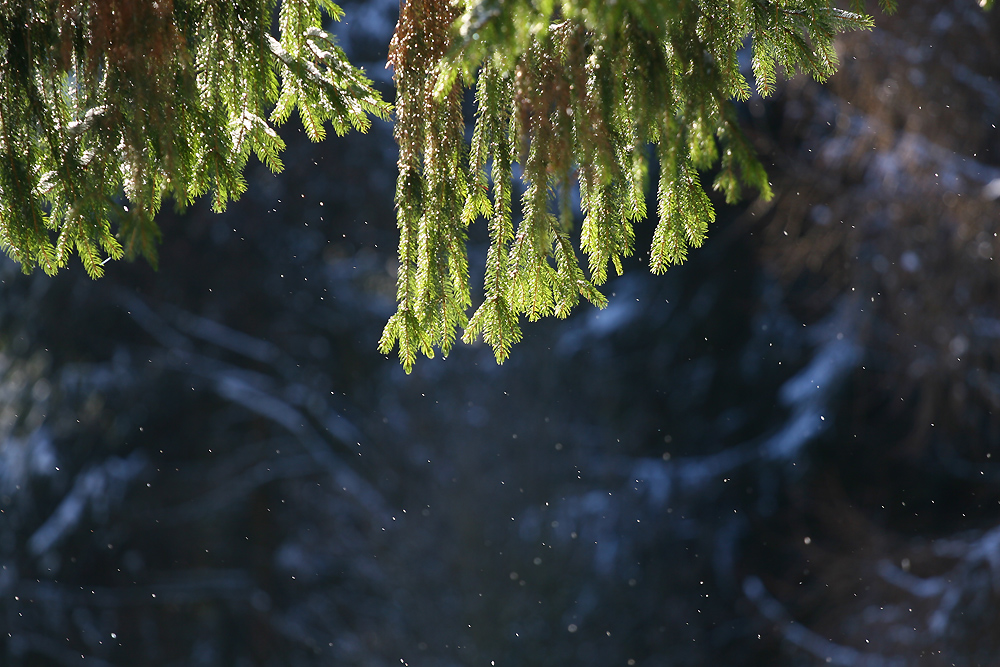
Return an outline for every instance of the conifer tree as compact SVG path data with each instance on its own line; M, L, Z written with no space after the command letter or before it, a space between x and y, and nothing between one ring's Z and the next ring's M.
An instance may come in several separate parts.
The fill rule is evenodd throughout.
M211 191L214 210L221 210L246 188L242 173L251 151L274 171L281 170L282 141L272 127L297 110L311 139L323 139L327 121L338 134L370 126L369 113L386 119L389 108L321 26L322 13L339 20L343 12L330 0L284 0L277 15L278 36L270 34L278 0L203 1L199 0L1 0L0 5L0 246L28 272L37 267L50 274L65 266L75 250L91 277L100 276L106 259L143 256L154 265L160 232L153 218L166 195L182 206Z
M713 173L712 188L734 203L748 186L769 198L768 178L738 124L733 100L746 100L752 91L739 57L748 48L753 80L760 95L772 93L779 73L804 72L822 81L838 67L833 41L838 33L873 26L858 0L849 12L823 0L404 0L388 57L396 81L395 136L400 148L396 198L399 233L398 309L386 326L379 346L385 354L395 349L408 373L418 354L448 353L461 331L466 342L482 336L502 362L521 335L520 318L566 317L582 298L600 307L607 302L598 288L634 249L634 224L645 218L651 149L658 164L656 225L649 257L651 271L660 274L702 243L715 214L701 176ZM90 276L98 277L107 259L142 255L154 265L160 232L154 218L165 196L182 206L211 191L216 211L245 190L242 173L251 152L276 172L283 143L273 128L297 109L310 139L323 139L327 121L338 134L368 127L370 114L386 119L390 109L322 27L323 14L339 20L342 10L329 0L0 0L0 246L25 269L55 273L77 252ZM467 227L483 217L490 231L482 302L469 316ZM467 145L463 98L471 88L476 103L471 145ZM574 203L578 196L583 225L574 230ZM277 11L277 35L270 30Z
M389 55L397 86L395 135L400 148L397 199L399 234L398 310L386 325L379 347L386 354L396 346L404 369L410 371L418 351L432 357L436 348L447 355L462 327L465 342L482 336L502 362L521 335L519 318L566 317L581 298L601 307L607 302L597 288L607 279L609 264L620 275L623 258L634 253L634 223L645 218L650 143L658 160L657 219L648 261L654 274L684 261L690 248L702 245L715 213L700 177L714 169L713 188L733 204L748 185L765 198L772 196L766 174L739 126L733 100L747 100L752 91L738 55L750 39L752 75L761 96L773 92L778 73L802 71L822 82L837 70L834 36L845 30L870 29L873 20L858 6L847 12L827 0L702 0L667 2L647 0L408 0L403 6ZM467 280L466 227L481 216L488 221L490 241L485 268L484 299L468 319L471 302ZM476 112L471 147L466 149L462 99L467 86L475 91ZM515 162L523 185L516 229L512 197ZM577 235L573 228L573 201L577 192L584 219Z

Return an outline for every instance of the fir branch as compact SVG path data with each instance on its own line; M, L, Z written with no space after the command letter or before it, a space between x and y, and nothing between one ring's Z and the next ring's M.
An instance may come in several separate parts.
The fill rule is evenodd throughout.
M601 306L607 301L596 288L634 252L634 224L643 221L651 155L659 162L656 224L650 256L651 270L661 273L703 242L715 211L701 183L702 173L717 169L712 186L734 204L749 187L770 198L767 175L736 121L732 99L746 100L754 83L763 96L773 91L779 74L800 70L822 81L838 68L833 41L842 31L870 29L872 22L856 1L854 11L839 10L830 0L655 2L651 0L408 0L403 3L389 55L397 87L394 134L400 149L396 201L399 232L398 311L388 322L379 345L385 354L396 348L408 372L418 354L448 353L463 327L466 342L482 336L502 362L521 335L519 317L567 316L582 298ZM165 196L182 206L211 191L217 211L247 188L242 174L250 155L280 172L283 143L273 128L297 111L310 138L369 128L370 117L387 118L390 109L322 26L323 15L339 20L343 11L330 0L241 0L229 2L117 0L112 2L22 0L0 3L0 246L24 268L56 272L75 254L95 277L109 258L145 256L154 265L160 232L154 220ZM467 227L482 217L490 227L483 300L467 320L472 299L468 287ZM466 87L475 89L476 110L471 146L466 145L462 103ZM751 42L753 82L741 73L739 51ZM512 202L514 163L520 163L524 187L520 202ZM278 7L278 34L269 25ZM578 191L580 212L570 205Z
M466 301L465 280L452 273L465 265L450 259L464 240L464 227L482 216L490 226L482 304L476 308L462 338L469 343L482 336L502 362L521 335L518 317L567 316L582 297L600 306L607 302L595 286L605 282L609 265L622 272L622 259L634 253L634 224L645 218L650 143L660 165L656 227L650 252L650 269L657 274L685 260L689 248L701 246L716 212L701 182L701 172L718 169L712 186L734 204L748 185L765 198L772 196L766 173L738 125L731 99L746 100L752 88L740 70L738 52L752 41L752 68L759 93L773 92L779 71L802 70L822 81L838 67L832 40L843 31L871 28L870 16L833 7L830 0L800 0L790 3L713 0L682 4L632 0L604 3L581 0L411 0L403 5L390 56L398 89L396 137L400 144L400 186L396 189L400 235L399 313L417 313L417 327L407 334L396 315L387 326L381 349L387 353L398 340L400 357L409 372L415 351L428 343L449 350L452 328L462 321L457 308ZM441 113L464 85L474 88L477 106L467 167L459 158L461 150L438 139L462 124L459 118ZM523 187L516 233L510 201L512 162L521 162ZM576 237L570 201L572 191L578 190L583 221ZM442 285L462 286L461 298L450 297ZM588 257L589 278L579 266L578 252ZM462 196L458 206L440 196L444 191ZM442 178L462 184L458 189L441 189Z
M287 0L281 3L278 35L271 36L271 23L278 0L245 0L205 3L188 0L154 3L138 0L108 2L23 0L0 3L0 246L28 272L38 265L49 274L64 266L75 253L88 273L97 278L108 260L141 255L155 265L160 232L154 219L164 197L172 197L180 207L213 190L213 208L220 210L246 189L242 173L251 152L274 171L280 171L283 144L273 128L297 108L312 139L322 139L326 122L338 133L369 128L371 115L386 119L389 110L361 71L351 66L342 50L321 27L323 13L337 20L344 13L331 0Z

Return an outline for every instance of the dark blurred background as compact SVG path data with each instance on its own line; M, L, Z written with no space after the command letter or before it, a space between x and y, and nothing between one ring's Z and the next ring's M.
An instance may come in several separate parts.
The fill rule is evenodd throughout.
M248 169L249 193L222 216L199 204L183 215L164 212L161 268L111 263L105 278L92 282L78 266L54 278L24 275L5 259L0 280L0 664L12 666L557 665L1000 665L1000 460L1000 276L997 237L1000 196L1000 12L983 13L972 0L907 0L893 17L876 12L878 29L840 39L841 72L825 85L794 77L770 100L753 99L740 110L776 186L774 200L724 208L706 246L664 277L649 276L640 259L607 286L609 308L526 326L526 338L501 368L484 345L459 346L448 359L421 360L410 377L375 347L393 305L395 273L394 148L389 125L311 145L293 122L284 128L286 172L275 178L259 164ZM398 4L347 2L339 40L391 97L385 52ZM486 237L480 222L472 229L472 263L482 265ZM639 229L639 256L654 224Z

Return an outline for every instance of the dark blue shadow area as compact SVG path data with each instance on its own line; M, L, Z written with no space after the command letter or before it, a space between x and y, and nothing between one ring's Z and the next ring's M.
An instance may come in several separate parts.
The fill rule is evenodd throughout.
M411 376L375 350L395 293L395 150L389 125L314 145L290 122L282 176L252 164L247 195L218 216L201 203L183 214L165 210L159 272L143 264L108 264L106 277L92 282L78 266L52 278L0 266L0 665L371 666L992 665L1000 649L1000 367L1000 275L995 260L1000 171L998 18L960 4L916 1L869 34L844 38L842 72L826 88L795 78L772 101L753 100L740 110L774 180L776 199L720 212L707 244L666 276L650 276L641 263L655 222L642 223L630 270L606 284L607 309L582 308L567 320L524 324L525 337L502 367L485 344L459 345L447 359L420 360ZM396 5L349 2L341 41L379 76ZM471 257L483 261L482 230L473 229Z

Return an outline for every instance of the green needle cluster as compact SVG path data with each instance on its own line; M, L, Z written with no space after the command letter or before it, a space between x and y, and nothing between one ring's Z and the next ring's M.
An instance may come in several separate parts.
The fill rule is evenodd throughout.
M339 19L342 10L330 0L284 0L278 9L277 0L75 0L4 0L0 2L0 246L28 272L37 266L50 274L65 266L75 251L92 277L100 276L106 259L143 256L155 266L160 232L154 218L165 196L183 207L211 191L214 210L221 210L246 189L243 171L251 151L275 172L283 168L279 155L284 145L271 125L285 121L296 107L311 139L322 140L326 121L339 133L369 127L371 113L385 119L390 109L322 27L322 12ZM277 13L278 37L270 32Z
M827 0L409 0L403 7L389 54L397 85L396 136L400 149L397 201L400 238L397 312L388 322L379 347L385 354L398 346L400 361L409 372L418 354L449 353L460 328L467 343L482 336L502 362L521 335L520 318L566 317L582 298L600 307L607 302L597 287L607 280L609 266L621 274L623 258L634 253L634 223L645 219L651 144L658 161L657 222L649 255L650 269L657 274L685 260L689 248L701 246L715 214L700 175L711 170L715 175L712 187L733 204L747 185L769 199L771 192L766 174L738 123L733 99L746 100L752 92L739 58L749 43L753 77L762 96L772 93L778 72L803 71L821 81L832 75L838 65L833 40L841 31L871 28L869 16L836 8ZM467 226L481 217L488 221L490 241L486 262L483 300L469 318ZM476 105L471 147L466 145L462 100L466 88L474 89ZM516 228L511 199L515 173L523 184ZM574 198L578 193L583 225L574 230Z

